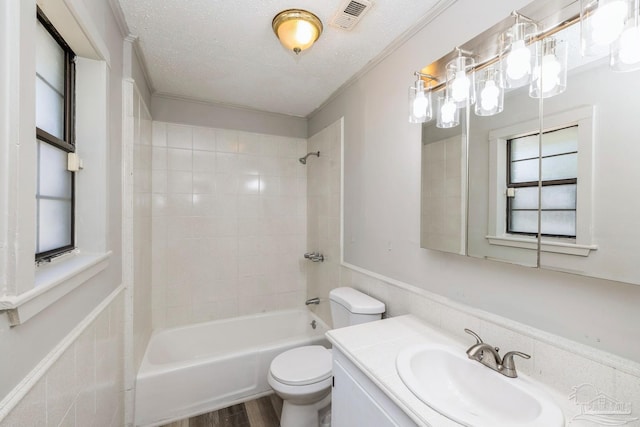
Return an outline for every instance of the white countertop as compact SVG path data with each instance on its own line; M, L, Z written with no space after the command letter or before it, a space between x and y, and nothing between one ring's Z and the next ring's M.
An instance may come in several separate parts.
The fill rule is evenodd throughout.
M418 399L405 385L398 374L396 368L396 359L399 352L408 347L420 344L437 343L460 349L461 354L466 351L466 347L437 328L429 325L413 315L406 315L329 331L326 335L335 348L344 354L352 362L413 420L419 425L438 427L459 426L461 425L440 414Z

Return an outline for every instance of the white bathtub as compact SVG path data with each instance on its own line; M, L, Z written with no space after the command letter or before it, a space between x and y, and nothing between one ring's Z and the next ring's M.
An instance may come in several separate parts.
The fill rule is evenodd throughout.
M270 364L274 357L288 349L313 343L329 346L324 334L327 330L327 325L307 309L278 311L190 325L154 332L147 347L136 381L135 398L135 424L141 426L149 426L163 424L225 407L271 393L271 389L267 382L267 376ZM315 320L316 329L310 325Z

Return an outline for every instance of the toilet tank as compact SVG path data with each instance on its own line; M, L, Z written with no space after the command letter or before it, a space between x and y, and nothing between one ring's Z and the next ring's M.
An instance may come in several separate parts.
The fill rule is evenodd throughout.
M381 319L382 314L385 310L385 304L361 292L349 287L341 287L331 290L329 295L332 319L334 328L339 328L369 322Z

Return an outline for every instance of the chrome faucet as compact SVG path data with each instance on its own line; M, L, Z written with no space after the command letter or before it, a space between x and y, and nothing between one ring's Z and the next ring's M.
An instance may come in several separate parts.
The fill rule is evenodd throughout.
M494 347L482 341L482 340L476 333L469 329L464 329L465 332L468 333L476 338L476 344L472 345L466 352L469 358L478 362L510 378L517 378L517 373L513 357L518 356L528 359L532 356L516 351L511 351L505 354L505 356L501 358L498 347Z
M313 298L306 300L305 304L307 305L316 304L316 305L320 303L320 299L318 297L314 297L316 298Z
M320 253L316 252L313 252L309 253L305 253L303 258L311 260L313 262L323 262L324 260L324 256Z

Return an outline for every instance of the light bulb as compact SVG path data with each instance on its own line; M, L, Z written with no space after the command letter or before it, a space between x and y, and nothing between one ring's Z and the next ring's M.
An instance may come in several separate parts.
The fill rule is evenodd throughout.
M308 43L313 39L314 35L314 30L313 26L309 23L301 20L297 24L295 34L295 38L299 44L304 45Z
M448 124L454 122L456 109L456 105L451 99L447 99L441 108L441 119L443 123Z
M455 102L462 102L466 100L469 94L470 83L469 79L466 75L465 71L460 70L456 72L454 81L452 82L451 89L451 96Z
M597 8L591 17L592 37L595 44L600 45L606 45L611 43L617 39L624 29L625 19L627 15L627 2L620 0L616 0L607 3Z
M530 71L531 52L526 46L524 40L518 40L512 43L511 51L506 60L507 64L506 72L508 77L513 80L519 80L526 76Z
M561 64L554 54L549 54L542 57L541 76L542 80L541 84L542 84L541 88L543 93L547 93L555 89L559 85L560 81L560 74L562 70Z
M418 91L413 102L413 116L417 119L422 119L426 117L427 113L428 104L428 100L423 91Z
M621 62L628 65L640 62L640 27L635 26L629 28L623 32L620 38L619 58Z
M486 83L484 88L481 92L481 106L483 110L487 111L491 111L495 109L498 105L498 100L500 93L500 91L493 80L488 80Z

